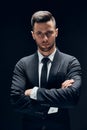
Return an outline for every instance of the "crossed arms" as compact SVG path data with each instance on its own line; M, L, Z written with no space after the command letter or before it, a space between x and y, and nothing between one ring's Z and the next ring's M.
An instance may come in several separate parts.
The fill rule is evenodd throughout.
M65 80L61 85L61 87L62 89L70 87L74 82L74 80L72 79L68 80ZM32 92L32 89L27 89L26 91L25 89L25 94L26 96L30 96Z
M67 108L74 106L77 102L79 97L79 92L81 84L81 74L80 76L81 71L79 63L78 64L77 60L74 60L69 67L69 72L67 73L67 77L65 81L61 84L61 87L57 89L55 87L51 89L40 88L38 89L36 94L37 98L36 100L32 99L30 95L31 95L32 91L32 89L25 89L26 83L26 79L24 71L25 66L23 66L23 61L21 61L17 64L15 68L12 82L11 91L11 101L13 105L17 110L22 111L27 111L28 113L31 112L31 108L36 109L34 105L33 107L33 101L35 101L35 105L39 103L40 104L45 104L49 106L50 107ZM67 80L68 79L70 80Z

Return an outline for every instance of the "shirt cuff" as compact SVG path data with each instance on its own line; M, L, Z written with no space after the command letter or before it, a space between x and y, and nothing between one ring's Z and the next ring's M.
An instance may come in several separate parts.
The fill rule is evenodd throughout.
M37 99L37 93L38 87L34 87L31 92L30 97L32 99L38 100Z

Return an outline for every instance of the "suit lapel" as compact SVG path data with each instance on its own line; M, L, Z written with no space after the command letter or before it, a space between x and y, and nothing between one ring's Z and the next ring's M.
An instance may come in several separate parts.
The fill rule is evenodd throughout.
M30 67L29 76L30 74L29 78L30 76L30 80L34 88L34 86L39 86L39 80L38 76L39 78L38 73L38 55L39 54L35 53L32 58L31 60Z
M48 84L53 82L55 77L57 74L60 67L61 61L61 59L59 55L60 55L60 54L58 49L55 54L54 59L52 63L52 65L50 71L48 80Z

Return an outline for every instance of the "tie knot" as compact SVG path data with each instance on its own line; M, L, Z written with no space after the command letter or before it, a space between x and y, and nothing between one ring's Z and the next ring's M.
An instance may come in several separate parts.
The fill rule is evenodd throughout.
M47 58L43 58L42 61L43 64L47 64L47 63L49 60L49 58L45 57Z

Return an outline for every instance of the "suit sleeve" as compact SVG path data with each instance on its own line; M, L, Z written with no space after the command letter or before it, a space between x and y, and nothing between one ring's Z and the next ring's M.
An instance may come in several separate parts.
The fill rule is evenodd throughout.
M77 104L80 94L81 81L81 69L80 64L76 58L74 57L72 58L71 59L67 65L66 70L67 68L67 71L65 75L65 80L70 79L74 79L75 81L72 86L71 86L67 88L63 88L55 89L55 87L49 90L44 88L39 88L37 92L37 101L38 101L45 105L47 104L47 105L60 108L69 108L75 106Z
M26 79L27 81L25 70L25 66L23 60L20 60L16 65L14 69L13 74L11 89L11 95L10 93L11 99L11 103L14 110L21 113L26 114L32 115L33 114L34 116L34 107L31 107L34 105L32 105L33 103L29 96L25 96L24 91L25 93L26 87Z

